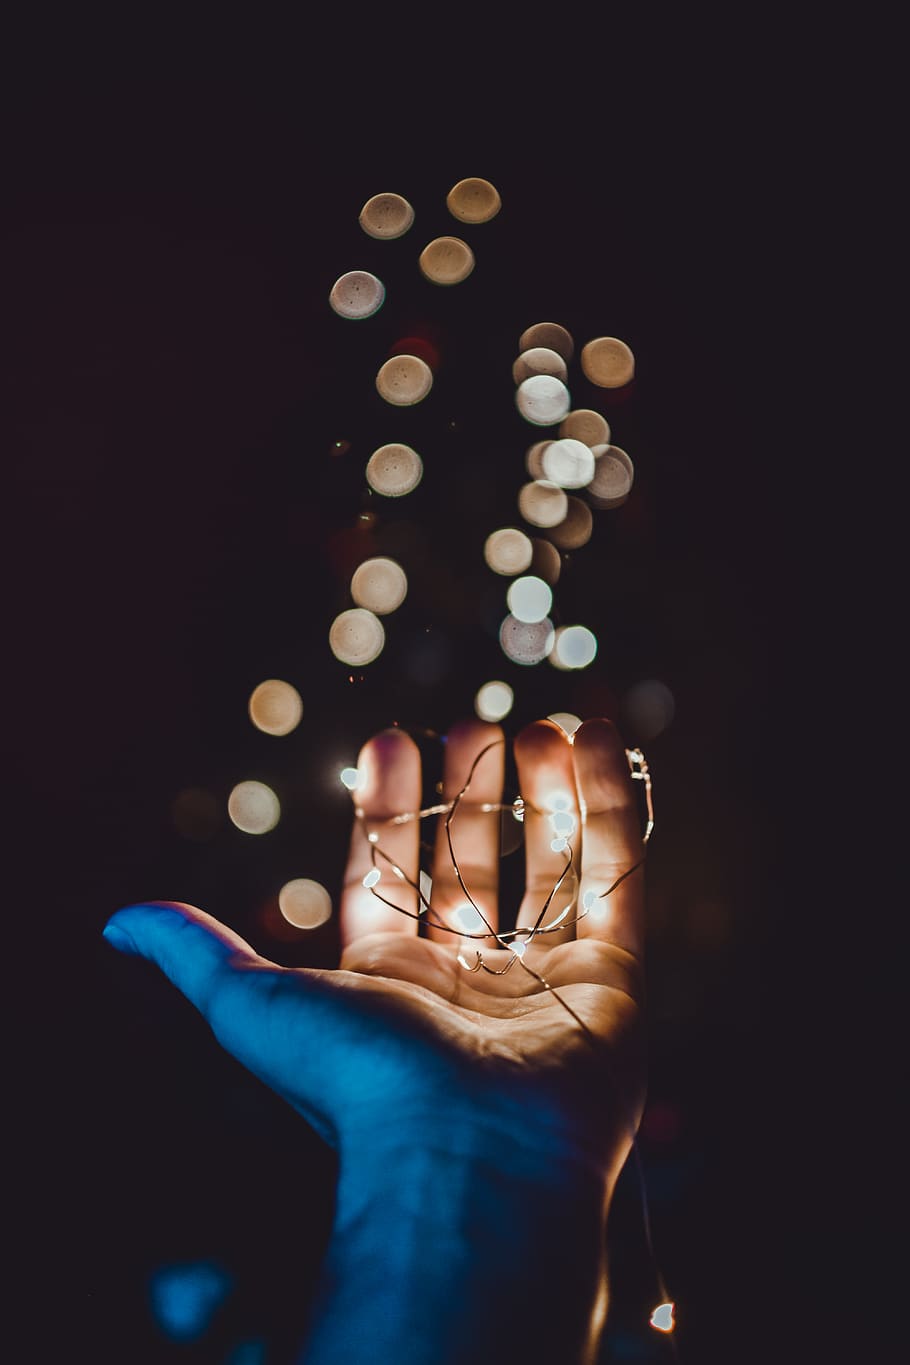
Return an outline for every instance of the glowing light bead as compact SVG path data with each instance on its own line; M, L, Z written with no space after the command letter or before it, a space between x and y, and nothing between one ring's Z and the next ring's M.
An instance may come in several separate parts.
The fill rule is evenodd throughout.
M516 528L502 528L490 534L484 544L484 560L493 571L502 575L509 576L520 573L530 566L533 555L533 548L530 538Z
M559 662L567 669L578 669L586 667L594 660L597 652L597 639L588 628L579 625L566 627L561 630L559 637L555 642L555 648Z
M593 909L596 903L597 899L596 893L592 890L588 889L584 894L582 904L585 911L589 911Z
M329 630L329 641L332 652L341 662L355 666L363 666L375 660L382 651L385 643L385 634L382 624L371 611L360 608L353 608L338 614Z
M561 727L567 735L572 736L582 723L581 718L572 713L560 712L548 714L547 718Z
M395 239L405 234L413 224L415 215L412 205L400 195L386 192L372 196L364 205L359 216L359 223L364 232L375 239Z
M624 450L615 446L608 446L602 450L599 446L595 451L595 473L586 491L593 506L604 509L620 506L625 502L631 490L634 478L634 467L631 459Z
M524 331L519 339L518 347L520 352L536 346L545 346L558 352L568 364L572 359L574 352L574 341L567 329L558 323L550 322L543 322L532 325Z
M360 789L364 784L365 776L357 767L347 767L341 770L340 777L341 782L347 789L352 791Z
M406 574L396 561L383 557L376 557L363 562L354 573L350 585L352 597L359 607L365 608L379 615L391 613L399 607L406 597L408 586Z
M558 810L548 817L550 825L556 835L567 836L575 832L577 824L574 814L570 811Z
M486 223L498 214L501 208L501 197L493 184L485 179L477 178L467 178L456 183L449 192L446 198L446 204L451 214L462 222L474 224Z
M526 941L521 939L511 940L508 946L517 958L523 958L527 950L528 945Z
M384 400L395 406L412 406L425 399L432 387L433 381L432 372L426 362L414 355L402 354L391 357L381 366L376 377L376 389Z
M569 495L567 499L567 511L564 520L548 531L552 541L559 549L568 551L580 548L590 540L593 532L593 516L590 506L579 498Z
M228 813L232 822L237 828L246 833L260 835L269 831L277 825L281 813L279 800L275 792L265 784L258 781L243 781L233 788L228 799Z
M570 793L563 790L557 789L548 793L544 799L544 808L551 812L566 812L572 809L573 802Z
M552 851L557 852L565 851L567 847L567 838L560 836L551 840L550 846Z
M576 409L569 412L559 427L558 435L562 438L570 437L581 441L592 448L600 444L608 443L610 439L610 427L604 416L593 409Z
M367 482L373 490L385 496L394 497L404 496L417 487L423 477L423 464L420 456L410 446L398 443L389 443L378 448L371 456L366 467Z
M670 1301L659 1305L654 1309L649 1319L650 1325L660 1331L667 1333L673 1331L675 1325L673 1317L675 1305Z
M568 508L568 497L564 490L554 483L544 480L535 480L522 486L518 495L518 507L523 518L532 525L544 528L556 526L565 519Z
M248 709L251 721L256 728L269 735L284 736L294 730L299 723L303 712L303 704L300 695L294 687L288 683L277 679L269 679L259 683L250 695Z
M464 903L456 908L453 913L453 917L464 933L477 933L483 931L485 927L483 920L476 908L469 903Z
M314 929L325 923L330 918L332 911L332 899L330 894L322 884L312 879L301 878L292 880L285 884L279 892L278 899L279 909L286 920L300 929Z
M439 285L449 286L462 282L472 273L475 263L474 253L465 241L455 237L443 236L429 242L420 255L418 262L421 272L427 280Z
M377 312L385 299L385 287L378 277L369 272L356 270L342 275L333 285L329 295L329 303L335 313L341 317L356 320L368 318Z
M525 666L532 666L544 661L552 648L554 633L552 622L548 619L534 623L521 622L511 614L503 620L499 634L500 644L504 652L512 661Z
M547 439L533 443L527 450L525 457L525 466L532 479L537 480L545 479L542 457L544 452L551 442Z
M507 591L507 604L512 615L521 622L532 623L543 621L552 606L553 594L547 583L535 576L523 576L514 580Z
M553 425L561 421L569 410L571 401L568 389L560 379L551 375L537 374L525 379L520 383L516 392L516 405L521 415L530 423L540 426Z
M597 386L611 389L621 387L630 382L634 374L634 355L626 343L614 337L598 337L588 342L582 349L580 356L581 368L586 377Z
M519 355L513 363L512 370L513 381L517 386L533 375L551 375L565 383L567 376L567 366L561 355L556 351L546 347L532 347Z
M506 682L492 681L483 685L476 694L474 703L475 711L480 719L490 722L497 722L503 718L511 711L514 699L513 689Z
M362 881L362 885L369 890L376 885L381 879L381 871L377 868L373 868L367 872Z
M569 437L552 441L543 453L541 461L546 479L564 488L580 488L586 486L593 479L595 472L595 458L590 448L581 441Z

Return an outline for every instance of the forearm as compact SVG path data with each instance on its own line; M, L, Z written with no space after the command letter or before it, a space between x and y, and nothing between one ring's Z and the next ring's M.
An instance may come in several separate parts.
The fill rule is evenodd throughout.
M566 1167L556 1159L529 1160L526 1151L513 1163L479 1150L454 1152L452 1142L427 1140L419 1150L375 1155L370 1176L359 1162L341 1170L336 1220L303 1360L304 1365L354 1365L361 1361L407 1365L498 1365L508 1360L574 1365L591 1360L606 1310L604 1237L607 1197L606 1180L593 1171Z

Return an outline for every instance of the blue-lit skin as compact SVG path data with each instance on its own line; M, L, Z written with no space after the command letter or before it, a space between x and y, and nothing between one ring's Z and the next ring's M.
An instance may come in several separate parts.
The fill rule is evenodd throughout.
M342 961L339 971L282 968L259 956L234 932L195 907L163 902L129 907L115 913L106 932L114 946L154 961L205 1016L219 1042L285 1099L340 1153L335 1224L301 1361L308 1365L340 1365L362 1360L411 1365L499 1365L511 1360L564 1365L593 1360L608 1300L603 1254L605 1217L616 1178L630 1147L643 1105L641 1001L642 871L636 871L600 904L610 908L599 923L584 919L552 948L546 936L530 942L520 962L509 949L482 949L490 966L514 965L507 975L468 974L456 961L465 941L458 934L419 938L414 921L381 904L363 884L372 851L359 825L354 830L341 907ZM520 732L514 747L525 818L527 887L517 923L532 924L566 857L551 850L547 802L553 791L569 791L582 834L582 887L600 892L641 857L641 830L625 750L612 724L599 720L583 723L571 742L559 725L542 720ZM458 860L472 897L495 928L499 814L480 811L480 804L502 800L503 749L484 757L452 827ZM412 740L396 729L373 737L357 759L365 780L354 798L372 821L420 806L420 754ZM503 735L498 726L469 720L449 732L443 791L458 789L479 750ZM383 828L379 843L415 882L418 874L419 821ZM466 899L440 846L433 867L433 905L443 918ZM542 974L583 1022L588 1033L524 966ZM398 879L382 877L389 900L408 891ZM276 1234L287 1232L276 1209Z
M229 1274L212 1262L193 1262L160 1267L152 1276L149 1286L149 1297L152 1314L164 1334L177 1342L192 1342L201 1338L208 1328L215 1313L230 1292L232 1280Z

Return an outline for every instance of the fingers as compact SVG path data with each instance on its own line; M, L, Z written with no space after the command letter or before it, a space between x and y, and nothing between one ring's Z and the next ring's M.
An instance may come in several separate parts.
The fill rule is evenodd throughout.
M458 867L470 896L470 900L459 882L450 851L444 817L439 817L433 865L431 899L433 916L462 929L466 925L458 916L459 907L467 907L465 914L471 931L483 932L483 922L472 923L471 900L494 931L498 923L497 901L499 872L500 812L479 809L485 804L498 806L502 799L505 763L505 745L502 727L469 718L453 726L446 736L443 781L443 800L452 801L470 779L470 787L453 815L449 830ZM429 925L429 938L457 946L458 937ZM483 940L474 940L481 947Z
M363 811L364 819L354 821L341 906L340 923L342 945L363 934L376 932L417 933L417 922L393 907L417 913L418 895L405 878L416 884L419 873L420 822L417 818L398 825L389 823L392 816L419 812L421 801L421 770L419 750L411 737L399 729L389 729L373 737L362 747L357 763L364 782L354 793L355 804ZM363 886L363 877L375 867L381 874L374 891ZM372 851L367 835L370 830L378 837ZM404 878L393 871L398 866Z
M580 844L581 821L576 790L572 746L566 733L555 723L544 720L529 725L517 735L514 746L520 793L525 802L524 830L525 836L526 888L517 919L517 926L535 925L547 900L566 867L567 851L554 850L550 845L560 836L552 818L558 814L571 817L571 821L555 821L558 825L574 823L574 831L566 830L577 855ZM576 886L571 873L553 897L542 921L542 926L553 922L571 901ZM570 928L555 930L538 941L551 947L574 938L574 931Z
M644 921L644 870L641 866L603 899L602 893L645 856L635 788L622 742L614 726L604 718L585 722L575 733L573 751L576 781L583 809L583 843L582 876L579 904L583 909L587 892L593 892L589 911L577 926L578 938L591 937L617 945L641 958L643 949Z

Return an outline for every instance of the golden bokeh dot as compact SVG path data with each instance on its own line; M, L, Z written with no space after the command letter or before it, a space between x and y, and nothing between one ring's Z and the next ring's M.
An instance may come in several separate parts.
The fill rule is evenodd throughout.
M364 561L354 572L351 582L351 594L358 606L380 615L392 612L398 608L406 597L408 586L406 574L400 565L390 558L377 557Z
M501 197L492 182L479 178L466 178L454 185L447 195L446 204L451 214L462 222L473 224L486 223L496 216L501 208Z
M358 270L346 273L337 279L330 292L329 299L330 305L336 314L347 319L364 319L376 314L385 299L385 288L381 281L372 273Z
M248 709L251 721L256 728L269 735L284 736L292 732L300 722L303 711L303 704L299 692L290 684L280 679L269 679L259 683L250 695Z
M376 615L371 611L361 608L353 608L340 613L333 622L329 632L329 641L332 652L341 662L354 666L362 666L374 661L382 652L385 642L384 628Z
M593 528L593 514L587 503L576 497L570 495L567 499L568 507L566 516L563 521L549 531L549 535L555 546L565 551L578 549L587 544L591 537Z
M243 832L258 835L266 833L276 826L280 818L280 802L275 792L263 782L250 780L239 783L232 789L228 799L228 814L233 824Z
M400 443L388 443L375 450L368 461L365 472L368 483L373 490L385 496L392 497L404 496L418 486L423 476L423 464L421 458L412 447Z
M598 337L588 342L582 349L580 357L581 368L586 377L597 386L611 389L621 387L630 382L634 374L634 356L629 346L618 338L610 337Z
M564 359L554 350L544 347L533 347L521 353L514 362L512 368L513 381L517 385L534 375L544 374L553 376L565 382L567 375L567 368Z
M364 205L359 216L360 226L368 235L376 239L395 239L405 234L413 224L415 215L412 205L401 195L386 192L372 196Z
M634 468L631 460L625 451L618 447L609 446L595 456L595 471L594 476L586 490L592 505L603 510L620 506L627 500L633 484Z
M541 346L549 348L559 353L568 365L574 355L574 341L568 330L560 324L552 322L541 322L528 327L521 335L518 346L519 352L534 347Z
M382 398L394 406L411 406L423 400L431 390L433 382L432 372L426 362L414 355L402 354L389 359L379 369L376 379L376 388Z
M316 928L328 921L332 912L332 899L330 894L322 884L312 879L300 878L288 882L279 890L278 903L281 913L288 922L298 928L307 930Z
M543 454L547 447L551 444L551 440L543 440L534 443L526 449L525 466L532 479L538 480L546 478L543 465Z
M457 237L443 236L429 242L419 256L419 267L424 277L433 283L448 286L462 282L472 273L475 263L474 254L469 245Z
M484 559L488 566L496 573L509 576L521 573L530 566L533 553L532 541L523 532L514 528L503 528L490 534L485 541L484 550Z
M574 409L568 413L560 425L558 433L560 437L570 437L583 442L592 448L600 444L610 443L610 427L604 416L593 409Z
M562 563L559 552L551 542L542 538L532 539L533 552L531 566L532 572L552 586L558 582L560 575Z
M535 526L547 528L557 525L565 518L568 508L568 498L564 490L554 483L543 480L536 480L523 485L518 494L518 506L524 520Z

